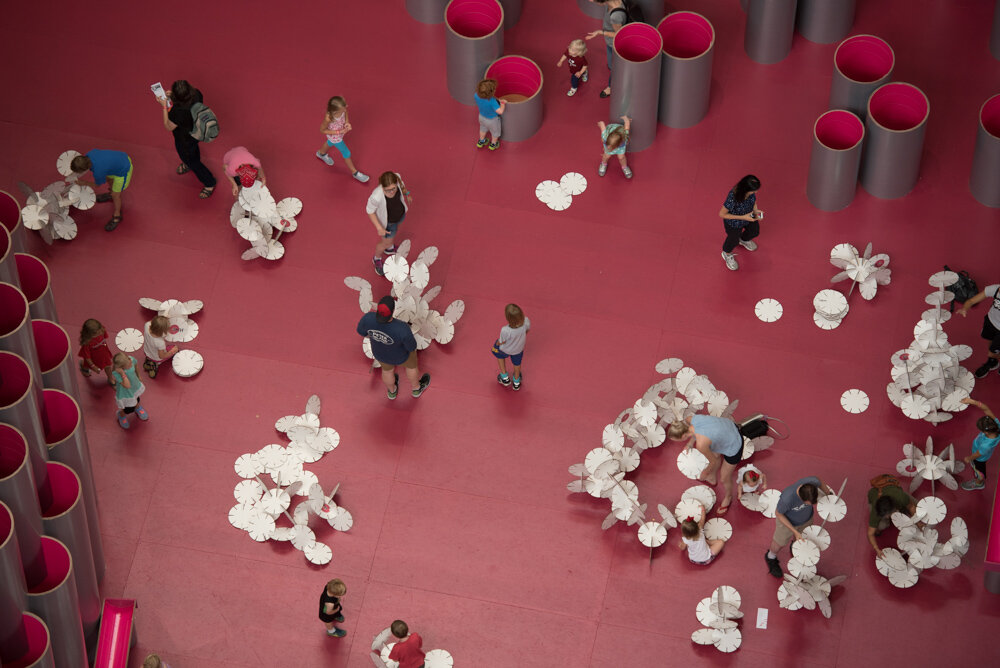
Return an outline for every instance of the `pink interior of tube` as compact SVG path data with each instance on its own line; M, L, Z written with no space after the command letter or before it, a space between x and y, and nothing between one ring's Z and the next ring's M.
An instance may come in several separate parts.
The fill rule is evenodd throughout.
M28 303L23 293L16 287L7 283L0 283L0 337L7 336L23 325L28 317Z
M65 581L69 574L71 565L70 555L66 547L59 541L47 536L42 536L40 559L45 567L38 569L40 575L34 576L26 572L27 591L32 594L40 594L45 593L57 587Z
M27 393L31 383L31 374L27 363L17 355L7 352L0 352L0 409L13 405Z
M824 113L816 122L815 130L817 138L823 145L835 150L846 150L854 147L862 140L864 133L864 128L860 119L853 113L841 110L835 110Z
M9 232L13 231L20 217L20 207L16 200L7 192L0 191L0 222Z
M460 36L472 39L484 37L494 32L502 25L503 19L501 7L496 0L453 0L446 9L445 18L449 27Z
M44 320L32 320L33 335L41 372L45 373L56 368L65 360L71 349L68 335L62 327L50 321Z
M869 112L873 120L885 128L896 131L903 131L912 129L920 125L926 118L929 110L927 100L918 88L904 83L894 83L885 85L874 92L869 100Z
M0 505L0 546L6 545L6 543L14 533L13 526L13 518L8 508L4 505Z
M6 478L14 474L25 462L27 458L27 444L22 434L12 426L0 423L0 479Z
M58 443L71 435L80 423L80 415L78 407L71 397L62 391L54 389L45 389L43 402L42 419L46 442L50 445Z
M621 57L632 62L645 62L655 57L659 57L661 51L663 47L663 39L657 29L647 24L641 23L631 23L622 27L614 37L614 48Z
M26 646L26 652L21 656L15 659L4 658L4 668L24 668L35 665L48 649L49 645L49 633L45 624L37 617L26 612L22 617L23 625L18 634L17 644Z
M497 86L496 97L515 94L531 97L539 91L542 84L542 75L536 64L529 59L521 56L506 56L496 61L487 69L486 78L497 79Z
M996 138L1000 138L1000 95L996 95L986 101L982 108L980 117L983 126L988 133Z
M664 18L658 26L658 30L661 35L663 44L663 51L669 55L678 58L693 58L701 55L708 51L714 40L714 31L710 22L700 15L689 12L676 12Z
M10 251L11 243L10 238L10 234L5 227L0 226L0 243L0 258L4 258Z
M47 463L49 494L39 495L51 499L42 510L43 517L49 518L58 516L70 509L78 499L80 492L80 481L71 468L63 464L51 461Z
M870 82L877 81L891 72L894 64L894 56L892 50L887 43L879 38L869 35L861 35L844 40L837 49L835 56L835 64L839 71L849 79L860 82Z
M49 276L47 268L41 260L29 254L18 253L15 257L21 288L30 303L35 301L44 294L49 285Z

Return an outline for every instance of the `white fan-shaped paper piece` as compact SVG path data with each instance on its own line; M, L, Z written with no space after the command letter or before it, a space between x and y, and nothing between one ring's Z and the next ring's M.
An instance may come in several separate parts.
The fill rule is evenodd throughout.
M204 365L204 360L200 353L189 349L177 352L172 358L172 366L174 371L178 376L185 377L190 377L199 373L202 369Z
M674 512L675 517L679 523L683 522L689 517L697 521L702 517L703 511L701 505L697 500L690 498L683 498L676 506Z
M557 211L562 211L567 209L572 203L572 196L560 190L560 191L551 194L545 203L550 209Z
M33 230L38 230L48 223L49 219L49 213L44 205L34 204L29 204L22 208L21 213L23 222L26 228Z
M261 498L265 491L264 485L255 479L245 479L238 482L234 489L234 496L237 501L242 504L254 504Z
M968 404L962 403L961 400L969 397L969 393L965 390L961 388L957 388L943 398L941 407L943 410L956 412L964 410L968 408Z
M703 505L708 513L714 506L717 499L715 491L707 485L703 484L699 484L688 488L682 494L681 499L694 499Z
M753 493L742 493L739 498L740 503L746 508L754 512L760 512L764 509L761 500L760 495Z
M424 663L424 668L452 668L454 665L454 659L450 653L443 649L432 649L425 654Z
M360 277L354 276L349 276L344 279L345 285L349 288L360 291L365 287L371 288L370 282Z
M304 554L307 560L316 565L324 565L328 563L332 560L332 549L324 543L313 540L314 542L305 546L303 549Z
M730 628L721 630L714 644L719 651L726 653L730 653L735 651L741 646L742 636L739 628Z
M385 278L395 283L403 281L407 279L409 272L409 262L397 252L396 254L391 256L384 260L383 265L384 274Z
M621 471L628 472L634 471L640 465L640 455L636 448L629 447L624 447L613 455L619 462L619 467Z
M698 620L703 626L710 627L715 623L721 619L712 609L713 597L705 597L700 601L696 607L696 616Z
M946 290L930 293L925 298L925 302L930 305L934 306L947 304L953 300L955 295L951 292Z
M831 249L830 256L831 260L836 259L847 261L853 261L860 255L856 247L849 243L839 243Z
M253 514L248 518L246 530L252 539L258 542L263 542L269 538L273 534L275 527L275 521L273 517L265 512L259 511L255 508Z
M816 510L823 519L830 522L836 522L841 520L846 516L847 510L846 502L834 494L828 494L819 498L816 506Z
M945 288L952 285L958 281L959 275L955 272L946 270L933 273L928 280L929 285L939 288Z
M701 628L693 631L691 638L694 643L702 645L714 645L718 636L721 632L718 630L710 628Z
M74 173L71 168L72 160L77 156L82 154L74 150L67 150L60 154L57 159L56 170L64 177L68 177L73 176Z
M465 303L461 300L456 300L448 305L443 315L444 319L452 323L457 323L464 313L465 311Z
M720 539L725 541L729 540L732 536L733 531L732 526L725 518L717 517L708 520L704 525L703 530L706 538L710 540Z
M96 202L96 195L94 191L91 187L78 184L74 184L69 189L67 194L70 201L73 206L80 210L88 210L94 206Z
M552 180L544 180L537 185L535 191L536 197L543 203L548 204L552 197L556 195L563 196L567 195L561 190L560 183Z
M128 353L136 352L143 347L144 340L143 331L133 328L125 328L117 333L115 339L115 344L118 349L123 352Z
M280 469L286 464L289 454L285 447L278 444L269 444L260 449L256 454L257 458L267 471L271 471Z
M917 513L921 515L925 524L932 525L938 524L944 520L947 514L947 507L945 503L941 498L934 496L928 496L919 500L917 504Z
M693 448L689 449L684 449L678 454L677 461L678 468L688 479L697 480L709 463L708 459L700 452Z
M842 407L846 412L856 414L864 412L869 406L870 401L867 393L859 389L848 389L841 395L840 402Z
M602 442L605 448L612 452L616 452L622 448L624 444L624 435L620 427L613 424L606 425L602 433Z
M282 218L293 218L301 212L303 206L301 200L295 197L287 197L277 202L276 206L277 214Z
M269 489L264 494L260 501L255 505L259 508L270 515L275 517L285 511L289 507L291 500L290 495L281 489Z
M925 552L920 549L912 550L908 555L908 562L913 568L919 571L935 567L939 561L939 557L933 555L933 553Z
M807 539L814 543L822 551L828 549L831 543L831 538L829 532L824 528L817 525L811 525L804 528L800 533Z
M950 352L960 361L963 361L967 359L972 355L973 351L971 346L963 344L951 346Z
M290 540L293 546L297 549L302 550L316 542L315 534L312 529L305 525L296 524L293 528Z
M966 523L964 519L960 517L956 517L952 519L951 528L951 537L950 541L954 544L962 544L968 542L968 531Z
M588 471L595 473L600 465L613 460L613 456L610 451L602 447L589 451L585 457L584 464Z
M775 489L767 489L759 495L760 499L761 509L762 514L766 517L773 519L776 517L776 509L778 501L779 501L781 492Z
M668 531L661 523L653 521L648 521L641 525L638 530L638 537L640 542L648 547L653 548L658 547L666 542Z
M448 344L453 338L455 331L453 322L445 320L442 320L437 326L434 340L441 344Z
M666 375L675 373L683 367L683 361L678 358L666 358L657 363L655 370L659 373Z
M814 311L813 316L814 324L820 328L826 330L832 330L837 328L842 322L844 318L836 319L828 319L819 313Z
M766 323L774 322L781 318L783 311L783 307L777 300L770 298L764 298L757 302L754 309L756 317Z
M796 578L801 579L807 579L816 575L818 562L809 564L803 562L796 558L790 558L787 563L786 568L789 573Z
M911 393L902 399L900 406L904 414L912 419L922 419L928 416L931 411L931 405L925 397Z
M656 407L652 402L639 399L634 403L632 414L634 419L640 424L644 426L650 426L656 422L658 416Z
M243 530L247 530L252 516L256 515L256 511L251 503L238 503L229 510L228 519L230 524L236 528Z
M561 189L569 195L576 196L581 194L587 189L587 180L582 174L575 172L570 172L562 176L559 183Z
M427 286L429 282L430 276L429 270L426 264L422 261L418 259L411 265L410 270L409 278L413 285L417 287L421 290Z
M344 532L349 530L353 525L353 515L343 507L338 507L336 516L328 520L331 527L338 531Z
M940 555L935 566L940 569L945 570L951 570L958 567L961 563L961 556L953 551L952 553Z
M687 385L697 376L697 372L692 367L683 367L676 373L675 380L676 386L679 392L683 394L687 393Z
M882 557L876 556L875 560L876 566L880 573L884 576L888 576L891 571L904 571L907 566L906 560L900 552L894 548L890 547L882 548Z
M957 371L957 375L955 379L955 383L956 387L962 388L971 394L975 384L975 378L972 372L960 367Z
M797 560L804 565L808 566L815 565L820 560L820 550L818 546L808 539L804 538L792 541L791 549L792 553Z

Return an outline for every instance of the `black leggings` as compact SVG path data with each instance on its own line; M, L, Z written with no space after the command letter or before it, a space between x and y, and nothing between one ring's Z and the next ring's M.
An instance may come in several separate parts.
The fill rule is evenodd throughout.
M177 152L179 157L184 164L191 169L203 185L207 188L213 188L216 184L216 179L210 170L201 162L199 143L192 138L188 139L181 139L175 135L174 139Z
M739 241L749 241L758 236L760 232L759 221L749 222L745 227L732 227L723 220L726 233L726 239L723 244L723 251L727 253L732 253L733 249L738 245Z

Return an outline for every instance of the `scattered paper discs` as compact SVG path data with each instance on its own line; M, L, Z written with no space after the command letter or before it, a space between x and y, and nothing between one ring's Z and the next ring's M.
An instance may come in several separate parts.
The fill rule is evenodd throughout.
M666 542L668 531L662 524L654 521L648 521L641 525L638 530L638 537L640 542L648 547L653 548L658 547Z
M328 563L332 560L332 550L329 546L321 542L316 541L307 545L302 549L307 560L316 565L324 565Z
M732 526L726 519L719 517L708 520L705 524L703 530L706 538L710 540L715 540L720 539L726 541L732 537Z
M562 176L559 183L560 188L566 193L572 196L576 196L581 194L587 189L587 180L582 174L575 172L571 172Z
M847 505L843 500L834 494L830 494L820 497L816 505L816 510L823 519L830 522L836 522L841 520L846 516L847 510Z
M697 480L701 473L709 464L708 459L700 452L693 448L689 449L684 449L678 454L677 461L678 468L688 479Z
M452 668L454 665L454 659L450 653L443 649L432 649L425 654L424 663L424 668Z
M562 196L566 195L560 186L560 183L552 180L544 180L537 185L535 191L536 197L543 203L548 204L551 198L555 195Z
M758 319L764 322L769 323L774 322L781 318L783 311L782 305L777 300L770 298L765 298L758 301L755 306L755 313Z
M143 347L144 339L143 332L134 328L125 328L117 333L115 340L115 344L118 349L123 352L128 353L136 352Z
M189 349L185 349L175 354L172 359L172 366L174 371L178 376L185 377L191 377L199 373L202 369L204 365L204 360L200 353Z
M947 507L944 501L938 497L934 496L921 498L917 505L917 513L923 516L923 521L929 525L934 525L938 524L944 520L947 514Z
M864 412L869 406L870 401L868 395L863 391L859 389L849 389L842 394L840 400L841 405L844 410L850 413L856 414Z

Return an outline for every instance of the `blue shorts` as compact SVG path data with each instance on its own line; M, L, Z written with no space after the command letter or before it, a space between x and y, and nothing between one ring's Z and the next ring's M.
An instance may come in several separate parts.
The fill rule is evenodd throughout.
M388 223L385 225L386 231L384 238L389 239L393 238L396 234L398 230L399 225L405 220L405 212L403 217L395 223Z
M349 149L344 141L334 143L327 139L327 145L337 148L342 157L346 159L351 157L351 153Z
M505 359L509 358L514 366L521 366L523 351L513 355L509 355L500 350L496 342L491 349L492 354L498 359Z

